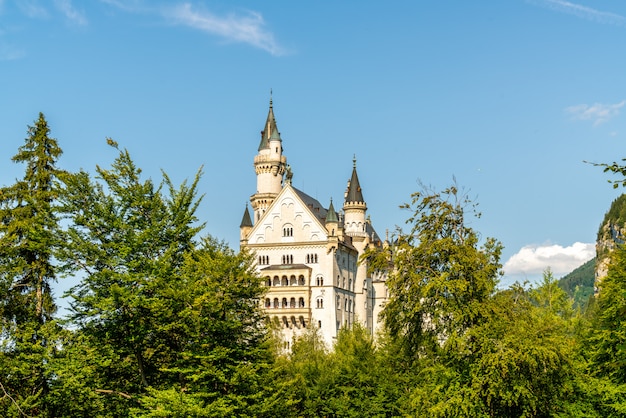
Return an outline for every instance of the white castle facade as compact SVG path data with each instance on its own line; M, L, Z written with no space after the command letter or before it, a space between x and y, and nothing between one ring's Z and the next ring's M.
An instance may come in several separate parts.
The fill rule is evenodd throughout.
M294 338L302 334L307 327L317 327L326 344L331 347L342 327L350 327L358 321L374 335L380 326L379 315L387 296L384 276L368 275L366 263L359 260L367 246L379 246L383 245L366 214L367 208L357 174L355 160L340 213L335 212L332 198L327 208L315 199L291 185L292 174L283 151L282 140L276 124L271 99L269 110L254 163L257 179L256 192L250 198L253 216L246 207L240 227L240 245L254 254L258 271L264 279L267 290L262 303L266 313L281 329L285 348L289 349Z

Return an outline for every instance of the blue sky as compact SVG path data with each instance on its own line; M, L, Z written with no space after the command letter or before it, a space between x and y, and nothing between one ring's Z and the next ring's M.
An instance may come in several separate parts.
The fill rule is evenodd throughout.
M110 136L129 151L148 178L159 179L161 168L178 183L205 167L200 189L205 196L198 215L207 225L206 231L238 248L238 227L248 198L255 190L254 159L272 88L275 112L286 155L294 173L293 184L322 202L341 202L355 155L369 214L381 237L409 216L398 208L423 183L441 189L455 181L477 199L482 217L471 224L483 237L497 237L503 243L504 285L515 280L535 280L548 265L558 278L593 256L596 233L606 210L622 190L612 190L603 171L582 161L611 162L625 157L622 146L626 132L626 41L626 1L590 0L428 1L360 2L89 0L0 0L0 184L7 185L22 176L23 168L9 161L23 142L27 128L43 111L64 152L59 165L65 169L93 171L96 164L107 167L117 155L104 141Z

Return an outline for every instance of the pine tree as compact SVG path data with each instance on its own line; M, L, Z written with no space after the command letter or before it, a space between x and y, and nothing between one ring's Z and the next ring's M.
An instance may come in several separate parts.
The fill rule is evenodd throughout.
M54 336L58 327L53 319L56 308L50 286L56 279L54 252L57 245L56 238L57 222L55 203L58 196L58 178L62 172L55 166L62 152L55 139L50 137L50 130L44 116L41 112L35 126L29 127L27 138L12 160L26 165L24 177L12 185L0 189L0 309L2 324L0 382L2 386L0 396L0 415L7 416L26 414L30 416L43 415L46 408L45 398L49 388L49 373L47 365L55 349Z

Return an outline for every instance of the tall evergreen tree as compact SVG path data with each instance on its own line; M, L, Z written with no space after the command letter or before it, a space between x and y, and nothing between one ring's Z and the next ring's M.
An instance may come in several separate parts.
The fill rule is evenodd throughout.
M54 336L57 328L53 318L56 308L50 286L56 279L56 269L53 261L56 242L57 219L55 212L55 202L59 193L58 178L61 173L56 164L62 152L56 140L50 137L50 130L44 116L41 112L34 125L29 127L27 138L12 160L26 165L24 177L12 185L0 189L0 312L2 316L0 382L4 396L0 395L0 415L7 416L25 414L29 416L39 416L44 414L46 409L45 398L49 388L49 373L46 367L55 348Z

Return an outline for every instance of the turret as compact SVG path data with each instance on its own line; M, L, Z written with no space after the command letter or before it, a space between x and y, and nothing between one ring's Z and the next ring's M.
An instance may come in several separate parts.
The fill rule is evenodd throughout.
M257 177L257 188L256 193L252 195L250 199L254 212L254 218L256 222L264 214L266 210L281 190L283 185L283 179L287 166L286 161L286 157L282 155L282 140L279 133L274 115L272 99L270 97L270 104L268 114L264 128L261 132L261 140L258 149L258 153L254 159L255 170Z
M247 205L240 225L240 246L244 246L248 241L249 235L253 227L253 225Z
M343 209L344 211L344 224L343 228L346 235L353 237L353 239L363 239L367 237L366 226L366 215L367 206L363 197L356 169L356 158L354 158L352 175L347 187Z
M332 199L331 197L330 203L325 221L325 225L328 232L330 236L334 236L338 235L338 230L339 222L338 217L333 205Z

